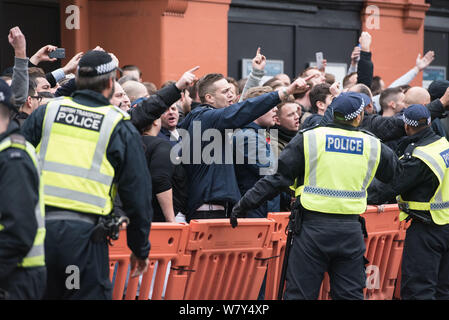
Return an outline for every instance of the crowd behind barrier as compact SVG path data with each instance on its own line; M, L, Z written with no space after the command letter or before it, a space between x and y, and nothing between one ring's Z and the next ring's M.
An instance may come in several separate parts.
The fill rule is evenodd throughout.
M387 154L393 164L412 156L409 147L416 142L406 127L419 122L405 118L405 113L417 104L426 110L426 127L433 136L449 138L449 80L435 80L426 88L409 85L435 59L435 52L417 53L416 63L389 85L375 74L371 50L374 41L368 32L362 32L354 48L347 48L350 67L341 84L326 68L326 58L319 67L307 67L293 78L283 72L266 80L266 59L261 48L256 48L248 79L234 79L219 73L203 74L198 61L181 71L179 79L168 80L158 88L138 67L139 63L122 65L118 57L98 46L70 57L63 67L46 73L39 65L43 62L54 62L55 45L46 45L30 56L26 49L27 40L18 26L10 30L8 40L14 51L14 65L2 71L0 87L0 112L0 133L1 143L13 135L23 136L38 152L43 158L32 169L42 170L51 183L42 179L44 196L40 196L35 177L12 184L3 175L0 182L9 184L0 191L0 260L5 261L5 271L0 276L0 287L9 285L8 276L21 270L17 263L41 248L43 226L35 212L41 203L51 225L62 208L74 216L94 223L89 233L97 232L101 221L108 239L115 238L118 224L128 219L128 226L109 249L109 279L115 283L111 292L104 285L106 299L200 300L215 299L276 299L287 240L286 231L293 202L301 193L301 176L296 176L290 190L283 189L275 194L259 192L260 203L239 217L240 201L261 181L292 168L296 158L285 159L306 130L335 125L334 107L339 97L358 96L363 103L356 113L361 130L382 142L382 155ZM400 221L396 196L403 186L391 173L396 169L388 165L366 187L368 208L364 215L368 235L365 239L367 281L363 298L388 300L400 297L398 283L407 222ZM98 149L94 148L95 132L99 132L110 108L119 121L110 124L108 140L98 133ZM325 274L319 295L320 299L331 299L329 277ZM0 149L0 167L15 157L5 149ZM89 87L85 77L101 78L101 89ZM55 127L46 112L59 104L63 104L54 121ZM13 211L6 205L20 191L24 194ZM60 259L51 248L57 244L45 242L47 258ZM106 196L104 207L84 205ZM25 227L19 231L1 219L11 219ZM448 180L444 173L432 179L435 186ZM38 265L52 276L54 264ZM26 228L40 231L35 243ZM95 108L109 105L100 114L89 113ZM58 156L54 143L69 152ZM341 143L337 148L347 151L355 146ZM93 162L99 160L86 172L84 160ZM441 154L445 165L449 167L449 153ZM382 183L382 173L392 179L390 184ZM97 218L106 211L112 222ZM79 195L86 191L92 193L80 200ZM11 243L14 252L7 246L2 248L2 243ZM72 158L59 161L69 153ZM41 290L34 298L43 297ZM23 234L10 236L15 231ZM23 223L32 220L32 226Z

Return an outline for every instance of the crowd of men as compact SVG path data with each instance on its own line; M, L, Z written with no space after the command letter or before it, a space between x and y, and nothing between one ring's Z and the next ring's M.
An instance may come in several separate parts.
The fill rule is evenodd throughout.
M341 234L334 234L334 228L319 230L310 227L314 222L323 223L331 213L333 217L362 214L368 204L396 203L398 195L420 203L427 202L439 191L441 203L445 202L449 154L442 154L444 168L434 175L410 145L418 144L423 134L433 142L449 137L449 80L436 80L427 88L410 86L411 81L434 60L434 52L430 51L417 57L415 66L387 87L379 76L374 76L370 33L363 32L350 57L350 68L342 83L335 81L335 76L326 72L326 60L321 68L308 67L294 79L285 74L278 74L264 82L266 58L258 47L247 79L234 79L219 73L211 73L198 77L200 65L181 73L179 79L166 82L159 88L142 74L137 64L121 66L116 56L99 47L75 55L61 68L45 73L39 66L41 62L57 60L50 57L56 47L48 44L28 58L25 37L17 26L10 30L8 39L15 52L14 66L3 71L0 82L0 299L111 299L111 285L109 278L107 239L111 238L111 224L127 221L127 239L131 252L132 277L141 275L148 267L150 222L189 222L193 219L229 218L233 227L238 227L238 217L263 218L270 212L288 211L299 204L310 214L304 216L304 226L293 244L293 256L287 274L286 299L316 299L324 271L336 279L341 276L347 285L334 281L332 294L334 299L361 299L362 262L355 265L324 263L319 256L303 264L308 254L339 243ZM405 259L404 298L449 298L449 256L445 245L440 251L440 272L417 271L410 259ZM322 176L313 171L327 170L321 164L328 160L328 168L338 164L349 186L361 176L363 202L341 202L326 202L314 191L319 189ZM326 150L336 153L367 155L359 173L348 158L312 156L320 144L320 134L333 138L326 141ZM69 290L66 285L66 267L75 264L80 270L81 282L79 290ZM347 239L354 239L353 252L326 252L330 256L354 255L363 256L364 245L358 232ZM410 199L403 195L416 189L417 182L430 185L428 195ZM432 213L431 220L440 226L448 223L444 212L436 220ZM354 221L345 224L344 216L338 223L352 230ZM327 239L327 243L310 244L322 236ZM423 266L437 262L431 256ZM427 292L432 285L436 294ZM337 180L334 190L340 194ZM347 197L358 198L356 192ZM421 277L417 285L414 277Z

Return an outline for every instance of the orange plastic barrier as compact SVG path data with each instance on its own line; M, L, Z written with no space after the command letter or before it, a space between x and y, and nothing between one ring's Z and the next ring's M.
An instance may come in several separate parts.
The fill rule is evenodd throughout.
M290 212L278 212L276 213L268 213L267 219L275 221L275 223L271 241L272 254L273 258L268 261L265 295L265 300L276 300L278 291L282 267L285 252L287 236L287 230L290 214Z
M402 225L399 220L399 210L396 204L391 205L373 206L368 206L367 210L362 216L365 218L368 237L365 241L366 247L366 251L365 255L369 262L366 267L367 275L366 287L364 293L366 300L391 300L395 291L401 260L405 235ZM324 300L330 299L329 277L326 273L320 293L319 299Z
M187 224L175 223L153 223L150 234L150 238L151 248L149 256L149 266L147 271L143 274L140 286L138 300L145 300L149 299L151 287L153 288L151 299L156 300L161 299L165 282L168 264L171 262L171 268L168 280L164 299L182 299L188 275L184 270L190 261L190 256L184 252L187 241L189 227ZM110 265L110 276L112 281L115 269L117 265L114 284L113 295L113 300L136 300L139 283L139 278L129 278L128 274L130 251L127 246L126 237L126 231L122 230L120 234L119 240L113 242L113 246L109 247ZM126 280L128 280L126 293L124 293Z
M401 266L399 269L397 280L395 286L395 290L393 295L393 299L398 299L402 298L400 296L401 276ZM409 222L401 221L400 224L400 228L401 238L402 236L405 240L406 232L406 231L410 224L410 220ZM400 265L402 265L402 259L401 257L401 261Z
M129 278L129 261L130 251L127 247L125 230L121 232L119 240L115 241L110 249L110 278L114 280L113 299L137 299L216 300L256 300L266 273L265 300L276 300L286 245L289 211L279 213L269 213L267 219L239 219L239 226L233 230L228 219L192 220L190 224L178 223L153 223L150 235L151 248L149 257L150 263L148 270L141 278L139 287L139 278ZM368 235L365 255L369 261L367 268L367 287L364 291L365 299L388 300L399 297L400 280L399 276L403 245L408 224L399 221L397 204L396 205L369 206L364 214ZM326 300L330 299L329 276L325 274L318 299Z
M266 219L239 219L239 224L237 228L232 228L228 219L215 219L213 220L191 220L189 238L186 250L191 255L192 259L189 269L193 271L189 273L184 299L189 300L249 300L257 299L266 270L267 259L271 257L272 251L270 247L270 243L274 229L273 221Z

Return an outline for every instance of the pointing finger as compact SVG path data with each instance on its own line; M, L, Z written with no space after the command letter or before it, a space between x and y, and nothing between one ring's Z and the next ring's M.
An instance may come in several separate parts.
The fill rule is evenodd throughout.
M191 73L196 71L201 67L199 66L195 66L195 67L187 71L190 72L191 72Z

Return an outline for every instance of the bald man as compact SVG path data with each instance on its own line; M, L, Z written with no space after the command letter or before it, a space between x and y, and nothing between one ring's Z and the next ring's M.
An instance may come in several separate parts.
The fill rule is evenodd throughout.
M408 89L405 95L405 99L404 101L407 107L413 104L417 104L426 105L430 103L431 102L431 98L429 92L425 89L421 87L415 86L417 87L412 87Z
M149 96L146 86L141 83L137 81L131 80L122 84L123 90L125 91L129 98L131 102L132 105L134 101L140 98L146 97L150 97Z

